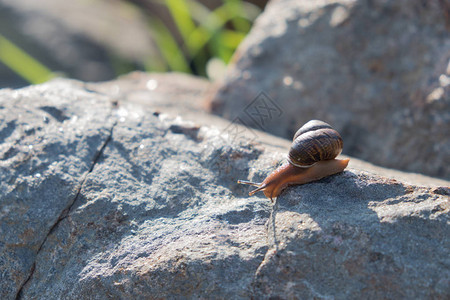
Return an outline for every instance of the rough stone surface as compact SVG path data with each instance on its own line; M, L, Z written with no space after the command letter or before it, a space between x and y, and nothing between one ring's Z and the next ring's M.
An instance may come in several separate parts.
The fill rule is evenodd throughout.
M450 242L449 213L450 205L448 196L443 196L426 189L414 188L399 182L366 176L362 173L348 171L343 174L318 183L290 190L278 199L278 204L274 209L268 232L270 247L255 276L255 298L276 297L296 297L302 299L361 299L444 299L450 295L450 271L448 264ZM407 288L411 283L415 287ZM435 271L442 267L442 272Z
M448 1L433 0L429 1L411 0L393 1L376 0L304 1L279 0L270 2L237 52L234 63L229 70L225 81L211 101L211 111L232 120L238 119L246 124L286 138L291 138L300 125L311 119L319 119L329 122L341 133L345 141L344 153L386 167L417 172L450 179L450 68L450 5Z
M188 120L178 117L170 103L183 103L182 98L204 93L207 86L201 81L192 80L191 93L186 93L183 85L175 80L179 75L145 77L136 73L119 81L96 85L67 81L57 81L16 91L0 90L2 120L0 134L2 141L0 212L0 287L2 299L51 299L72 298L88 299L211 298L267 298L272 297L327 298L399 298L448 298L450 294L448 256L450 252L449 201L450 183L437 180L435 187L420 187L351 168L341 173L311 184L287 189L274 206L260 194L248 197L249 187L236 184L237 179L261 180L285 158L284 141L257 131L257 139L248 139L245 127L242 135L233 136L211 124L207 126L201 122L220 119L216 117ZM126 88L156 79L173 83L173 90L163 111L157 101L151 102L158 89L148 90L149 103L141 103L142 93L135 98ZM120 89L111 89L115 98L105 93L112 85ZM180 111L189 113L189 109L182 105Z
M0 90L0 283L0 299L13 299L20 287L27 279L33 269L37 254L53 226L70 207L78 196L81 186L94 162L99 151L108 139L112 125L112 106L109 99L76 88L69 82L54 83L17 90ZM89 107L96 107L95 111Z

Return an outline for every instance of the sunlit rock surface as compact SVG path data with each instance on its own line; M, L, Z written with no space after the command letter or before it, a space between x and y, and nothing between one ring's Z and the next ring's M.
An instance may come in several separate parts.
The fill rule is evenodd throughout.
M67 298L92 299L215 298L446 298L450 297L448 259L450 251L449 204L450 184L446 181L423 177L420 185L407 175L374 168L358 161L344 172L310 184L287 188L274 205L261 194L248 197L249 187L236 184L237 179L260 181L284 160L289 142L202 112L202 100L210 87L207 82L179 74L149 75L135 73L115 81L97 84L60 80L19 90L0 90L0 299L56 299Z

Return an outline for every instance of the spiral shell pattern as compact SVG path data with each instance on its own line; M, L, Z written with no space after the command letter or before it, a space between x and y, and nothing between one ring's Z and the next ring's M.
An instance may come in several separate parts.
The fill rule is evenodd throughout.
M299 167L309 167L313 165L318 161L334 159L336 157L342 152L343 146L343 141L339 133L328 124L322 121L316 120L311 120L302 126L294 135L293 142L288 155L288 161L293 165Z

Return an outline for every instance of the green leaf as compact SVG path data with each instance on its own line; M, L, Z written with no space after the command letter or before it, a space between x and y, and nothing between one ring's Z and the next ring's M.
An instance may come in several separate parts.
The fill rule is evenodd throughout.
M17 74L32 84L38 84L49 80L54 77L54 74L45 66L22 50L10 41L4 37L5 36L0 35L0 61L12 70Z
M186 42L188 41L189 37L194 30L196 26L191 17L191 14L189 10L188 6L185 0L165 0L166 5L170 12L174 21L177 26L178 30L187 46L190 47Z
M154 19L150 21L151 27L155 29L154 32L154 36L156 44L163 58L169 66L171 70L175 71L179 71L189 73L190 69L188 64L181 50L173 37L170 32L167 28L159 19ZM153 64L150 60L149 63L151 65L159 65L157 62Z

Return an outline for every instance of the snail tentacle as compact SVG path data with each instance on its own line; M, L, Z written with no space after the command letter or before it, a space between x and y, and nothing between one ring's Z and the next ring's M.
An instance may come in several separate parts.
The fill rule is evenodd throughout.
M249 196L251 196L257 192L263 190L267 187L267 185L263 183L256 183L248 181L240 180L238 180L237 183L239 184L243 184L250 185L258 187L258 188L250 192L249 191Z
M239 184L243 184L255 186L259 186L263 183L258 183L242 180L238 180L237 183Z

